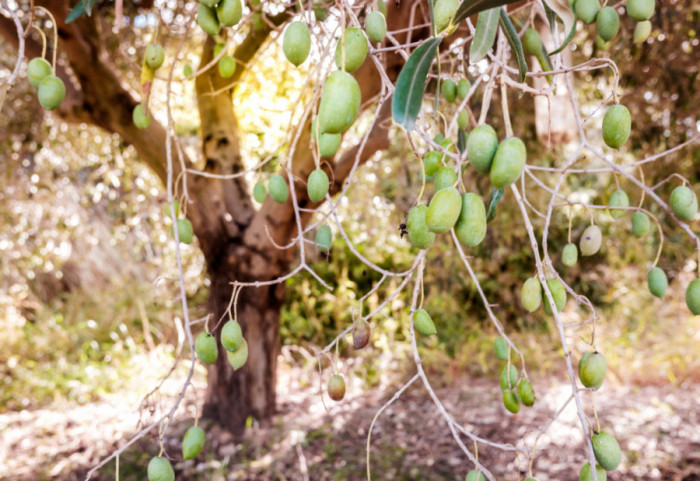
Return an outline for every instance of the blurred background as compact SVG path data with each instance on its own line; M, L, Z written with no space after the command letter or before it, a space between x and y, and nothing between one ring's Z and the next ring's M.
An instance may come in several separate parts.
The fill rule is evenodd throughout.
M6 96L0 126L0 334L0 479L81 479L97 461L121 445L177 393L177 376L147 397L172 364L183 335L170 221L164 214L165 190L154 174L135 160L136 152L117 137L92 126L67 124L43 111L25 77ZM595 216L605 235L601 253L565 269L558 256L567 241L568 211L555 211L548 247L560 275L600 310L595 340L610 364L606 386L595 398L601 421L616 433L625 453L622 467L610 479L700 480L700 318L691 316L684 304L685 287L697 272L695 245L658 207L648 202L644 205L660 219L666 238L659 263L671 283L662 301L649 294L645 279L659 244L656 232L638 240L630 234L630 214L615 220L602 210ZM246 439L238 439L212 425L205 459L180 465L183 479L365 479L365 442L372 416L414 372L408 338L408 293L398 297L373 321L370 347L360 352L341 342L339 368L348 382L348 400L326 408L320 403L318 370L312 355L353 322L352 309L380 277L357 261L341 239L336 239L329 257L313 251L315 271L337 288L330 293L305 273L289 280L281 319L282 351L278 383L280 413L269 426L251 421ZM428 252L424 305L437 324L438 335L420 341L420 351L435 390L458 419L480 435L501 442L532 441L570 393L555 325L542 310L530 315L519 305L520 286L534 271L534 261L516 203L506 195L489 227L485 242L469 253L487 298L524 355L541 403L514 418L502 409L497 379L501 367L491 351L495 332L473 285L446 236ZM622 33L605 52L597 49L591 28L578 28L572 55L577 64L593 56L611 57L621 69L620 93L633 118L632 138L616 161L624 164L654 155L699 135L700 5L690 0L659 3L651 38L640 46L630 42L634 22L623 18ZM398 128L388 149L363 166L338 213L358 250L384 269L402 270L410 266L417 252L398 231L420 187L419 168ZM375 479L437 480L462 478L469 468L422 387L417 384L381 415L373 433L372 463ZM249 68L235 97L245 161L251 166L277 151L290 120L290 103L305 71L284 69L280 42L272 40L265 58ZM534 467L539 480L575 479L584 456L575 411L566 410L537 444L543 448ZM527 143L529 164L560 167L572 146L548 147L537 138L533 98L514 93L510 101L516 132ZM576 96L583 109L589 138L600 138L601 103L612 87L608 70L596 70L576 75ZM643 167L646 185L653 186L677 171L699 189L700 149L696 143ZM176 128L192 159L199 153L193 84L179 77L174 84ZM196 246L182 246L188 299L195 318L205 316L208 285L203 259ZM591 203L605 204L616 183L611 174L569 175L563 190ZM154 437L149 435L121 456L120 479L143 479L148 458L158 452ZM171 426L174 453L206 386L206 372L199 365L184 407ZM144 28L123 29L114 39L134 46L114 51L127 69L147 41ZM501 479L517 479L519 460L488 449L481 456ZM8 77L17 52L5 42L0 47L0 80ZM366 300L365 309L376 307L399 283L391 280ZM569 345L584 353L590 328L569 331ZM543 209L550 196L533 184L526 190L529 201ZM581 321L587 314L570 300L564 313L565 321ZM164 82L153 93L155 118L164 115ZM575 213L571 237L576 240L587 224L587 214ZM196 66L200 37L185 46L191 63ZM97 479L115 479L113 462L98 473ZM490 191L486 177L472 180L484 197ZM632 205L637 205L641 194L623 181ZM676 184L670 181L656 191L664 199ZM355 134L359 136L370 119L362 118ZM182 362L176 369L181 376L188 367ZM501 131L497 112L492 122Z

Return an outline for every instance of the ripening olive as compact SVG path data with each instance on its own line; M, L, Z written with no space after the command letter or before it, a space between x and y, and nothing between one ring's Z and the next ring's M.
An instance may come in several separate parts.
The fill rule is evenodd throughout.
M582 234L579 245L581 256L591 256L596 254L600 249L602 242L602 233L600 229L597 225L591 225L586 228Z
M345 382L343 376L339 374L333 374L330 379L328 385L328 393L330 398L335 401L339 401L343 399L345 395L346 389Z
M540 282L537 277L531 277L526 280L521 289L521 303L526 310L530 312L537 310L542 302L542 288Z

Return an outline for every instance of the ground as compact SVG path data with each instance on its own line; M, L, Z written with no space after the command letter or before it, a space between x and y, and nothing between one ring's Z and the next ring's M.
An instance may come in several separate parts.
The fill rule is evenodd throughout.
M178 479L239 480L361 480L366 479L366 447L368 427L380 407L386 403L401 384L399 379L390 386L369 389L352 382L346 399L339 403L320 400L317 371L283 364L279 377L280 415L264 426L253 423L242 441L204 420L200 423L208 432L208 445L199 459L182 463L178 441L192 421L197 400L192 389L188 390L184 405L166 431L165 449L176 465ZM148 423L177 394L179 377L185 375L187 366L183 363L158 394L143 402L144 395L159 381L155 374L164 372L169 358L156 350L147 360L153 368L134 380L133 388L90 404L58 406L0 414L0 479L27 480L54 479L61 481L84 479L87 471L116 448L123 445L138 428ZM622 465L608 479L700 481L700 413L696 401L700 395L700 385L620 385L611 380L594 397L602 429L614 432L625 452ZM372 478L376 480L461 480L471 468L421 384L415 383L377 418L371 441ZM500 391L494 378L461 378L435 391L451 414L469 431L496 442L517 444L523 438L529 447L570 393L563 378L534 379L538 400L533 408L523 408L517 416L507 413L500 403ZM539 481L575 479L585 456L573 402L538 440L533 472ZM144 479L147 459L159 449L155 434L145 438L120 457L120 480ZM479 458L499 480L518 480L519 465L514 456L492 448L481 448ZM92 479L114 479L115 465L111 463ZM199 393L203 392L204 374L198 370L194 380ZM583 393L587 408L590 402L587 393Z

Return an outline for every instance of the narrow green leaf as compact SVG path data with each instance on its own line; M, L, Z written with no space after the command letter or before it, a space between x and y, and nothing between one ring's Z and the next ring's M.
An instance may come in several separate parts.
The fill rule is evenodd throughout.
M408 131L412 130L422 105L427 76L437 49L443 37L439 36L426 41L413 52L402 69L398 77L392 101L392 114L395 122L402 126Z
M475 32L469 52L469 63L476 63L483 59L491 49L494 43L498 27L499 17L499 8L493 8L479 13Z
M458 133L458 138L457 147L460 154L464 154L466 151L467 141L468 135L467 131L463 130L459 130Z
M571 40L572 40L576 30L577 20L577 19L574 14L574 19L573 24L569 33L560 47L556 49L548 54L550 56L559 53L564 50Z
M66 23L70 23L74 21L86 13L85 6L83 0L79 1L69 13L65 21Z
M548 4L546 1L543 1L544 8L546 13L546 15L550 28L551 33L553 34L556 20L556 14Z
M561 19L564 24L565 31L570 31L572 26L575 23L573 10L568 0L544 0L545 7L549 7ZM550 27L553 32L554 26L554 21L550 18L548 13L548 20L550 23Z
M91 15L93 6L97 4L101 0L81 0L75 5L66 18L66 23L72 22L76 20L86 13L89 17Z
M494 219L496 214L497 206L504 192L504 188L497 189L493 188L491 193L487 213L487 223Z
M100 0L83 0L85 4L85 9L88 16L90 16L92 12L92 7L97 4Z
M505 8L500 8L500 24L507 38L518 65L519 74L518 81L522 83L525 79L525 76L527 72L527 64L525 58L521 41L515 28L506 12Z
M488 9L500 7L504 5L515 3L520 0L464 0L456 12L452 23L455 25L470 16Z

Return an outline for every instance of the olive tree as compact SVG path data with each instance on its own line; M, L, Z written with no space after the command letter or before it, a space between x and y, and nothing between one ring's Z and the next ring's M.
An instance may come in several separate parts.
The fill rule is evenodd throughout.
M511 446L481 438L455 421L434 392L422 366L416 337L433 335L439 327L422 305L426 254L438 238L451 243L499 335L494 353L504 363L500 381L505 409L514 413L536 401L525 360L483 292L469 252L481 244L501 201L517 205L535 261L530 278L522 282L522 307L531 312L543 307L557 327L571 389L570 401L576 405L588 461L581 469L586 479L597 479L620 463L620 448L612 435L590 420L595 411L581 394L602 388L607 363L595 344L596 307L568 285L548 246L554 212L565 210L569 216L569 243L561 254L564 267L575 264L579 256L597 256L603 239L597 220L610 206L613 219L632 212L632 233L640 238L658 232L659 254L650 264L649 290L663 298L668 283L665 273L657 267L663 241L662 226L650 204L683 229L693 244L699 241L689 224L698 213L695 192L680 175L666 180L677 185L668 199L660 191L667 182L649 187L642 173L645 166L698 142L697 131L664 152L633 161L623 154L634 123L620 87L621 68L605 54L575 64L571 51L579 22L596 39L597 51L645 41L653 29L654 1L628 0L625 11L621 5L601 7L598 0L577 0L572 9L568 1L450 0L407 2L290 2L207 0L176 7L155 3L44 0L20 9L3 0L2 34L18 48L17 67L3 88L18 80L25 59L41 105L69 123L90 123L116 134L133 147L167 188L175 238L184 243L196 239L206 262L210 282L207 319L190 319L182 274L179 280L192 368L182 390L187 389L195 362L208 363L208 384L203 412L235 433L242 434L247 417L267 418L275 411L275 377L279 345L279 319L286 280L305 271L325 288L334 289L314 272L308 260L310 249L330 250L333 229L362 264L382 275L370 292L358 293L360 303L391 278L400 281L376 309L362 314L317 355L330 360L337 345L351 335L356 348L363 348L371 338L370 322L397 296L410 298L410 334L416 373L393 399L415 382L423 383L473 470L467 479L495 478L478 459L478 446L496 447L531 460L537 447ZM390 145L390 137L409 146L409 162L423 180L402 228L416 251L412 266L401 273L384 269L363 256L343 227L341 202L365 162ZM235 101L242 75L274 45L280 45L289 63L280 68L306 71L275 174L259 176L256 185L249 185L250 175L272 160L251 163L242 157ZM185 153L172 117L174 83L193 80L199 117L200 166ZM520 138L525 127L511 117L512 104L536 99L538 137L544 142L572 145L561 162L545 166L528 156L529 146ZM612 175L640 200L635 206L623 187L618 187L605 206L582 200L566 189L568 177L591 174ZM133 19L141 12L154 12L159 22L150 41L136 49L120 48L120 32L133 28ZM606 75L608 90L592 112L583 113L577 93L577 77L591 73ZM166 84L164 122L155 121L151 96L155 82ZM566 335L569 329L585 329L591 349L577 356ZM196 428L186 434L183 457L197 456L205 434ZM150 479L173 479L171 463L158 456L149 467ZM332 400L343 399L346 382L336 371L329 377L327 391ZM685 286L688 308L700 313L700 279ZM135 436L132 442L155 428L166 426L181 404L181 395L167 413ZM561 317L569 297L582 307L581 321L569 323ZM182 60L184 47L195 44L201 49L199 65L193 69ZM529 190L543 190L547 202L535 205ZM583 231L578 243L570 233Z

